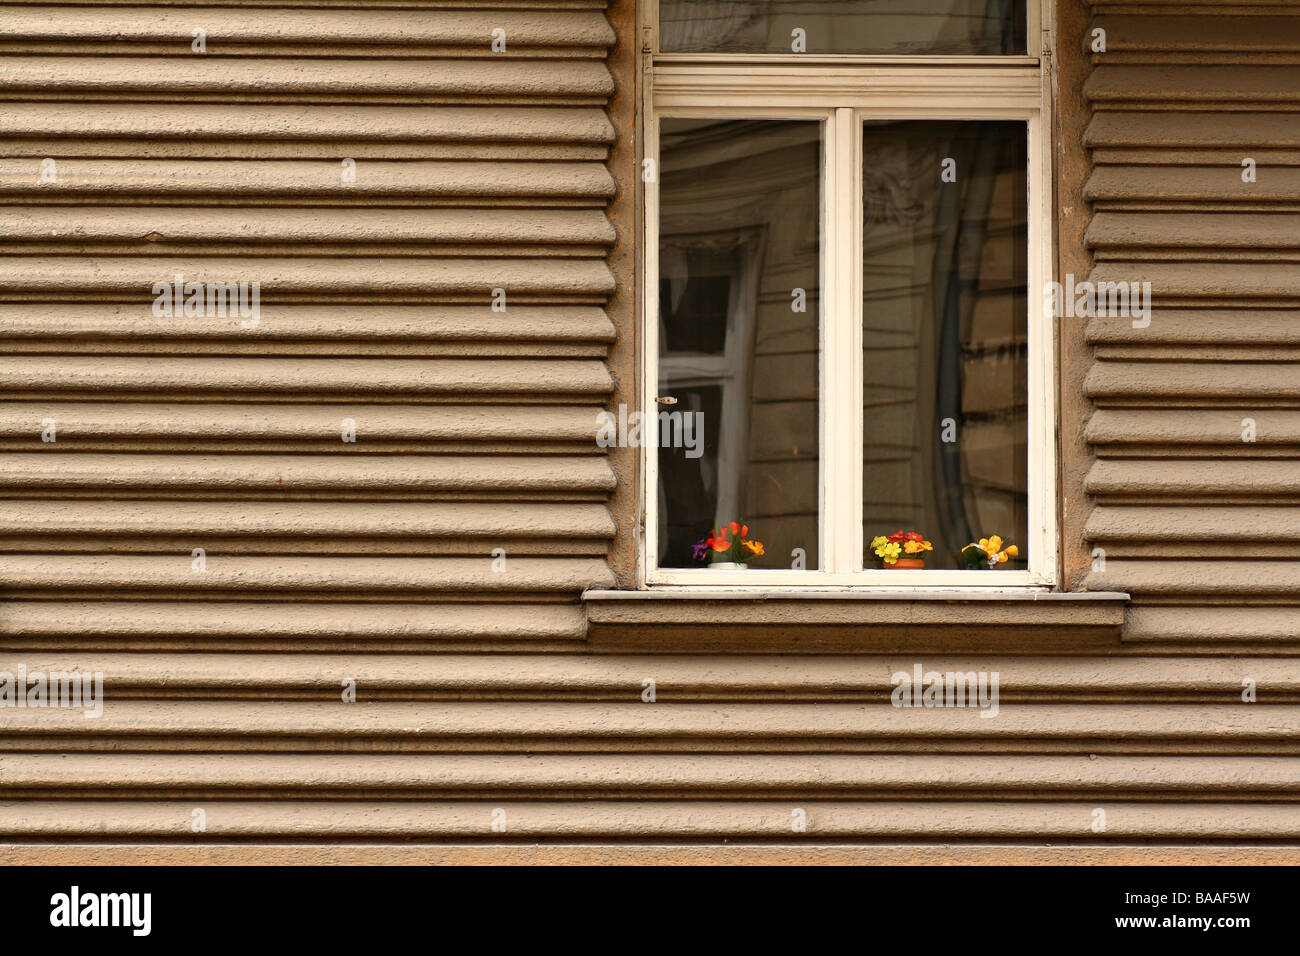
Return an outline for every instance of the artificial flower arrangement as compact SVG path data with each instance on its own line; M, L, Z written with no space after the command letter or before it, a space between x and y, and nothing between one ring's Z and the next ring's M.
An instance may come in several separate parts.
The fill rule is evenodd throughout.
M1019 555L1018 546L1003 541L1000 536L994 535L987 538L981 538L978 542L967 545L960 553L963 568L968 570L991 569L1007 562L1011 558Z
M748 525L733 521L718 528L711 529L710 535L697 542L693 548L695 560L702 560L707 558L713 566L732 563L742 568L746 567L750 557L761 556L765 553L763 543L749 537Z
M924 567L924 553L933 550L933 545L920 533L901 530L887 536L876 536L869 545L884 568L905 569L919 569Z

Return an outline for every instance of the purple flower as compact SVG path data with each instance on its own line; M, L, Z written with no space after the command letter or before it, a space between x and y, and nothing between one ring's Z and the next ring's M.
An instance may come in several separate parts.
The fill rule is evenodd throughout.
M694 560L701 561L705 559L708 550L707 539L702 539L693 544L693 554Z

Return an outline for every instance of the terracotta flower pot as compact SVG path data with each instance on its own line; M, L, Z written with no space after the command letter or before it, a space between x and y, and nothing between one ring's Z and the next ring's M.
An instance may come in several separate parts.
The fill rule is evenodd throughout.
M883 567L887 569L923 569L925 565L924 559L915 557L899 557L894 564L883 563Z

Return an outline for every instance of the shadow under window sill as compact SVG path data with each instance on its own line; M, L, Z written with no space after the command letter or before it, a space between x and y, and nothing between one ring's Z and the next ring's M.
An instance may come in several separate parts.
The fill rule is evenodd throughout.
M960 652L1049 653L1118 645L1129 595L1123 592L1060 592L1034 589L878 588L809 590L797 588L656 587L642 590L589 590L583 594L589 643L594 650L629 651L803 652L824 653Z

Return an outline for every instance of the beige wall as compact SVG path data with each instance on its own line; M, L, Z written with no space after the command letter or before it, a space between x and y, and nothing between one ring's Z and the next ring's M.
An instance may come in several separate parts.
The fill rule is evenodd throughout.
M1081 188L1092 213L1081 239L1097 281L1149 280L1156 305L1148 328L1134 328L1130 318L1095 319L1085 327L1089 359L1082 383L1090 414L1077 434L1087 446L1086 470L1075 477L1091 504L1081 530L1085 549L1105 549L1104 571L1082 554L1073 561L1087 588L1119 588L1135 595L1125 632L1128 641L1284 650L1300 639L1300 470L1296 410L1300 394L1299 232L1292 216L1300 198L1296 122L1300 90L1300 8L1225 4L1180 17L1181 7L1158 7L1158 15L1125 13L1125 5L1102 7L1091 28L1106 30L1107 47L1083 88L1092 113L1082 137L1093 164ZM1243 159L1256 162L1255 182L1243 182Z
M339 4L305 13L261 7L60 8L13 2L0 13L11 79L0 107L0 183L4 183L0 309L4 485L0 669L103 671L107 703L98 720L70 710L0 709L0 841L202 844L197 859L225 860L217 843L786 843L751 860L837 857L834 844L919 842L957 848L905 857L1059 861L1062 844L1083 860L1137 860L1131 845L1193 843L1193 851L1156 850L1160 863L1253 843L1250 860L1279 861L1300 845L1295 504L1295 231L1274 215L1295 202L1296 15L1248 28L1250 6L1223 8L1224 20L1175 5L1105 7L1109 52L1093 67L1082 53L1092 11L1062 0L1059 55L1061 270L1152 279L1158 306L1151 326L1061 324L1064 546L1072 585L1134 593L1122 638L1101 612L894 604L816 615L794 606L751 626L708 607L625 625L616 641L587 628L581 591L631 581L636 488L630 451L604 456L592 441L595 409L634 392L632 14L628 2L373 11ZM902 711L888 706L891 673L922 660L935 669L999 671L1002 712L990 721L971 710ZM151 285L179 271L191 280L261 280L261 322L151 316ZM505 859L472 849L425 850L427 860ZM1240 183L1241 156L1259 160L1258 184ZM1260 441L1240 443L1242 417L1257 419ZM1096 546L1108 550L1104 576L1087 569ZM208 53L190 52L191 30L206 29ZM1258 682L1258 704L1239 701L1245 678ZM488 51L496 26L506 29L507 53ZM507 289L507 313L490 310L494 287ZM340 702L342 681L356 680L358 703ZM356 159L356 183L340 181L342 159ZM343 418L356 421L357 442L340 441Z

